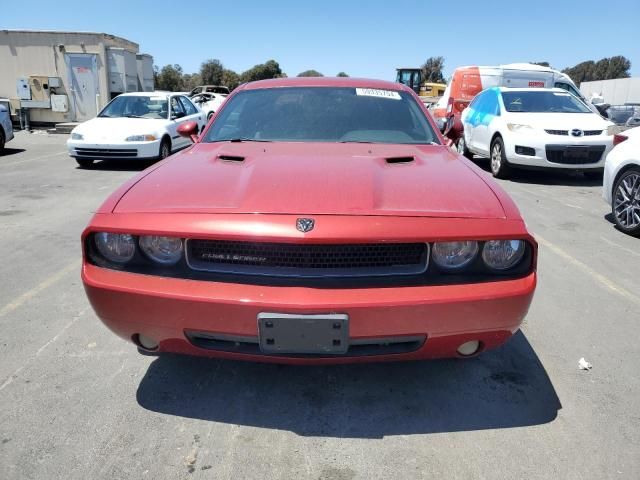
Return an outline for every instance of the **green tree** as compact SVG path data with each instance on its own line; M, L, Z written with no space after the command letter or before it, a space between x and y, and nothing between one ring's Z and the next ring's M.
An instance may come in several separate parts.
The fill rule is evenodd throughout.
M217 85L221 85L224 69L222 63L216 59L209 59L201 64L200 71L200 75L202 84Z
M342 71L340 72L335 76L340 77L349 77L349 75Z
M240 84L240 78L238 74L234 71L229 69L224 69L222 74L221 85L227 86L231 92L233 90Z
M621 78L628 78L630 75L629 71L632 63L624 56L615 56L613 57L600 59L597 62L592 60L582 62L572 67L564 69L563 73L567 74L576 84L587 81L603 80Z
M181 91L183 88L182 77L183 73L182 68L179 64L172 65L164 65L157 75L155 88L159 90L176 91Z
M263 64L259 64L244 72L240 76L241 83L260 80L282 77L283 73L278 63L274 60L269 60Z
M194 74L183 74L182 79L182 89L188 92L192 90L196 87L203 84L200 74L196 73Z
M323 74L313 69L312 69L301 72L296 76L298 77L323 77Z
M531 64L546 67L550 67L550 63L545 61L541 62L530 62Z
M443 75L443 71L445 59L441 55L436 57L431 57L427 59L421 68L422 72L423 82L429 82L444 83L445 79Z

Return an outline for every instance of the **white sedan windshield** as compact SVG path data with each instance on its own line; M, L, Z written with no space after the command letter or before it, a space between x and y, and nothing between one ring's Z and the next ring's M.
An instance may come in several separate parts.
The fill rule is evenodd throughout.
M168 102L166 97L161 97L139 96L121 96L117 97L105 107L99 115L99 117L118 118L124 117L131 118L164 119L168 119Z

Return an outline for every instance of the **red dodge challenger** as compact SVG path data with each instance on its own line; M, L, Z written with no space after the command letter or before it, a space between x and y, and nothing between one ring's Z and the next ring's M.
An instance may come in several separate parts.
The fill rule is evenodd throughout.
M98 316L116 334L135 343L140 350L283 363L332 363L472 356L505 343L519 327L528 310L535 289L537 246L511 198L486 175L447 146L418 97L402 84L363 79L297 78L252 82L236 89L199 137L195 123L180 125L180 134L191 137L195 144L133 177L106 200L82 235L83 257L82 278L90 301Z

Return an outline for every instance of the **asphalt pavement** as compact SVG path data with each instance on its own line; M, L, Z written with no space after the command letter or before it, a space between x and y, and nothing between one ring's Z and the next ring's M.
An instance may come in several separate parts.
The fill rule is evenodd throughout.
M540 244L538 290L523 329L504 347L473 359L328 367L278 366L171 356L157 358L139 355L134 347L108 332L91 310L80 282L80 233L95 210L111 191L143 167L135 163L108 163L82 171L66 153L65 136L18 132L0 161L0 479L205 479L401 479L405 478L518 479L640 479L640 343L640 239L626 236L614 228L598 182L579 175L524 171L500 184L511 194ZM581 356L594 365L590 372L577 368ZM477 160L478 165L487 170L487 161Z

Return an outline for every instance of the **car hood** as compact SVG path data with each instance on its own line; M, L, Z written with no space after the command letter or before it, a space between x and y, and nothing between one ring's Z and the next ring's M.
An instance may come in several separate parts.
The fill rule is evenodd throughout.
M573 129L590 130L606 130L608 126L614 124L596 114L590 113L509 113L505 120L509 123L513 123L530 125L535 129L569 130Z
M168 213L235 213L422 216L476 218L505 218L504 209L488 183L462 158L445 146L434 146L304 143L225 143L197 144L178 154L143 178L125 194L115 207L115 213L163 212ZM412 159L407 163L389 163L396 159Z
M85 141L106 142L121 142L131 135L136 135L157 134L167 122L167 120L157 119L131 118L116 118L96 117L77 126L72 132L83 135Z

